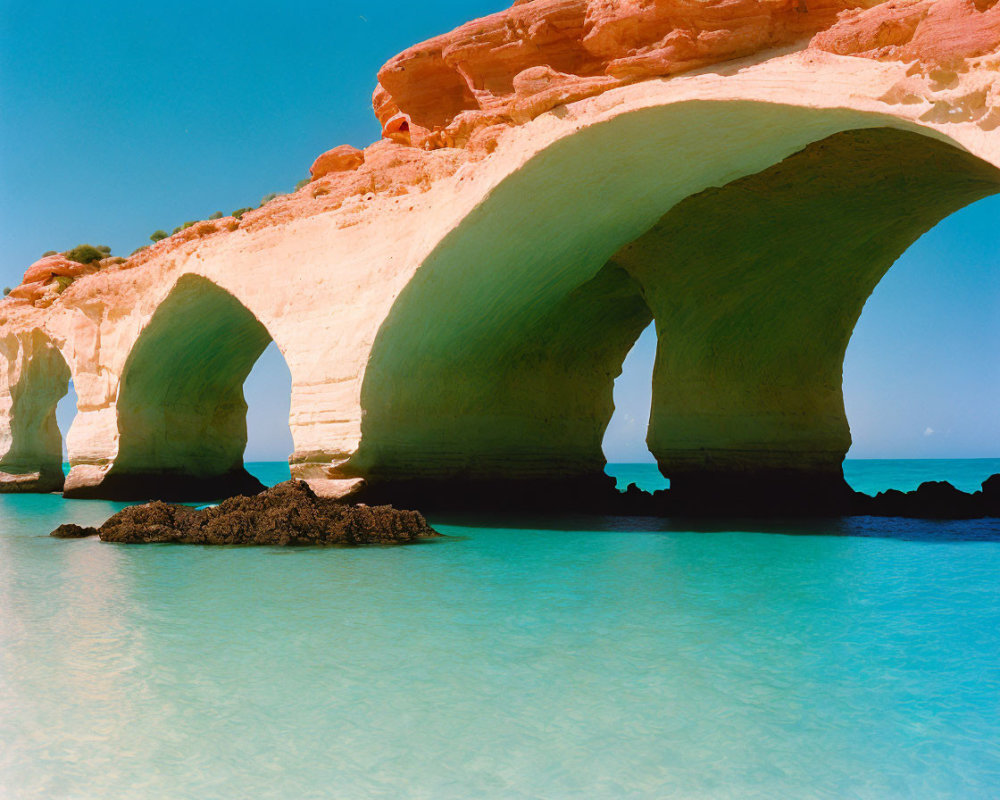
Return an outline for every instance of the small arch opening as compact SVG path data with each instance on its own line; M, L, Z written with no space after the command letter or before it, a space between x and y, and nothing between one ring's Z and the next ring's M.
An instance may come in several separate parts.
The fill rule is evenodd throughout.
M68 473L69 466L68 445L68 436L78 412L78 398L73 381L69 379L66 394L61 397L56 405L55 411L57 425L61 435L62 447L61 451L64 473Z
M985 478L1000 471L1000 363L995 356L1000 349L1000 291L996 273L1000 234L993 223L1000 214L1000 195L981 200L945 218L910 247L882 279L866 303L846 352L844 367L844 402L853 440L844 465L845 477L855 490L872 493L888 489L913 490L923 481L947 480L965 491L977 491Z
M294 449L289 423L291 396L291 374L287 364L276 343L271 341L254 365L244 384L243 390L248 409L246 417L247 429L247 442L244 454L244 464L247 471L263 483L269 486L290 479L289 458Z
M652 401L653 372L656 358L657 342L655 323L651 323L641 334L624 360L621 373L614 383L614 412L605 432L602 447L607 463L605 472L615 479L618 490L623 492L631 483L648 492L669 488L669 480L660 473L657 463L647 444L647 439Z

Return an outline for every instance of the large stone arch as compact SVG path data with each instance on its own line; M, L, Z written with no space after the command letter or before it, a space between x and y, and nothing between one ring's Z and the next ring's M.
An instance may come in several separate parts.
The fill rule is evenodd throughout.
M48 492L61 491L64 483L62 437L56 421L56 405L67 392L71 374L66 360L53 340L41 329L36 328L21 336L6 336L0 343L5 371L2 379L7 391L2 394L3 405L0 414L0 492Z
M702 499L716 495L758 497L770 490L811 496L843 492L842 462L852 442L842 396L843 363L849 341L867 299L887 271L917 239L946 216L983 197L1000 192L1000 170L951 145L913 132L888 127L847 131L817 142L765 171L691 197L672 209L647 234L621 250L613 260L642 283L657 320L658 347L648 445L676 490Z
M175 498L191 499L210 498L259 489L261 484L242 467L247 437L243 382L272 338L261 322L234 296L207 278L188 273L180 277L137 337L122 370L116 405L118 432L117 453L109 469L95 485L67 486L67 496L122 499Z
M650 310L656 316L660 342L650 446L668 475L693 494L724 482L729 490L819 486L824 493L842 488L840 464L850 442L840 392L840 367L851 329L877 280L908 245L941 218L1000 187L1000 172L952 144L939 132L883 114L744 101L690 101L633 111L573 133L543 150L497 185L434 249L399 296L375 338L360 397L364 414L360 448L344 470L382 483L412 478L446 487L460 477L488 487L499 481L548 482L599 475L601 436L610 416L611 383ZM791 279L788 297L763 295L755 286L777 287ZM702 230L692 208L709 220ZM749 236L752 246L743 252L740 236ZM742 322L774 321L748 328ZM826 214L825 225L809 215ZM877 178L886 169L884 191Z

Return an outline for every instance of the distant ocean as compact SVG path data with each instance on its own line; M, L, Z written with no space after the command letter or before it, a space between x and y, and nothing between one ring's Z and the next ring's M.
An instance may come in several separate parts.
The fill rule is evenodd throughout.
M986 798L1000 796L1000 537L995 522L925 523L916 537L911 523L891 521L863 537L834 522L779 533L753 522L675 531L626 520L431 519L448 538L412 547L310 550L137 546L53 540L46 534L60 522L100 523L121 504L64 500L56 495L0 495L0 797L5 798L474 798ZM995 461L850 461L845 470L853 487L869 492L943 479L969 491L1000 467ZM649 464L609 467L619 481L659 489L664 481ZM288 477L285 464L252 464L250 469L268 484Z

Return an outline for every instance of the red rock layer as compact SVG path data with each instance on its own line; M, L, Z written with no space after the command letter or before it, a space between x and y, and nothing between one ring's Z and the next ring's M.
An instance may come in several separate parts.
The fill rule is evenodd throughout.
M842 55L909 62L918 61L926 65L954 68L966 60L997 52L1000 48L1000 4L995 0L891 0L870 10L845 14L836 25L814 37L811 47Z
M9 293L11 298L35 302L46 294L53 298L71 282L80 276L96 272L100 269L101 261L86 265L67 259L62 253L44 257L34 263L26 270L21 284ZM70 280L60 283L57 278L65 278ZM115 259L105 259L110 264Z
M386 137L430 147L463 144L480 125L522 122L562 103L571 102L629 82L673 74L743 56L799 40L833 24L840 11L872 4L869 0L587 0L531 0L516 3L513 8L470 23L405 51L382 67L373 103Z

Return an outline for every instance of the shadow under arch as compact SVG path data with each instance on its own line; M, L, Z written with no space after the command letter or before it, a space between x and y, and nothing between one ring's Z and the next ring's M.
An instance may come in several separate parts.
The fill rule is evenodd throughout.
M399 297L376 337L362 389L362 442L345 470L382 484L418 479L440 495L467 492L462 480L479 486L478 495L494 494L501 484L575 482L571 495L596 484L603 462L599 445L611 408L593 398L609 397L623 357L652 314L659 340L649 446L664 473L682 493L800 491L837 494L845 488L840 467L850 441L840 388L843 354L864 300L901 252L937 221L970 202L1000 190L1000 171L928 131L879 114L799 108L766 103L698 101L636 112L587 128L547 148L502 182L428 257ZM571 299L583 296L593 312L579 313ZM619 306L605 301L616 294L632 298Z
M99 485L72 489L66 496L87 496L114 499L209 499L261 490L261 484L244 469L243 456L247 441L246 412L243 383L272 338L261 322L231 294L204 277L184 274L158 308L136 341L123 369L117 403L119 441L116 459Z
M0 491L8 493L26 492L41 493L62 491L64 482L62 437L56 418L56 408L60 399L67 394L71 373L65 358L50 337L39 329L34 329L26 339L13 343L3 343L19 350L7 354L8 363L20 363L22 372L10 387L9 428L0 432L0 448L6 451L0 459Z

